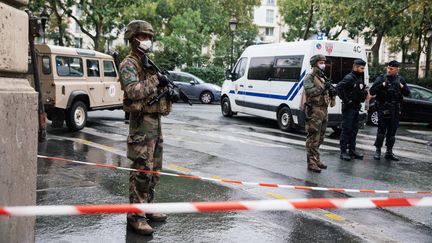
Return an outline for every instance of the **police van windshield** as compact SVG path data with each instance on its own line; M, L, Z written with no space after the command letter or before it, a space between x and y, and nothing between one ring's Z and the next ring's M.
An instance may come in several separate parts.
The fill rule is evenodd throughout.
M335 84L336 84L342 80L344 76L351 72L354 61L357 58L336 57L332 57L326 56L327 61L326 62L326 67L325 72L326 76L330 78L333 82Z

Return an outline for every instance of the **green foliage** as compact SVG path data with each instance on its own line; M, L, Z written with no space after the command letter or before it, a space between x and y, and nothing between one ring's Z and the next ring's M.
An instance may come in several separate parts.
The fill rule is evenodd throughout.
M119 59L122 60L130 53L130 47L126 45L118 45L113 48L113 51L115 51L119 53Z
M187 67L182 71L190 73L200 78L204 81L208 83L216 84L221 86L224 80L225 71L222 67L218 66L210 65L212 66L202 67Z

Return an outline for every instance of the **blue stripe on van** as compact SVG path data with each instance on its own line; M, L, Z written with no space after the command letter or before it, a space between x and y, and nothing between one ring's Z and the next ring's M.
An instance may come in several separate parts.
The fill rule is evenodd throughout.
M298 87L294 93L290 98L289 100L292 101L296 96L299 91L303 86L304 82L304 80L300 82L298 86Z
M238 91L237 95L242 95L258 97L274 99L283 100L288 100L292 101L295 97L304 84L304 80L303 80L306 74L306 70L304 70L302 74L300 76L300 81L295 83L294 84L286 95L267 94L265 93L248 92L244 91ZM235 90L230 90L229 94L235 94Z

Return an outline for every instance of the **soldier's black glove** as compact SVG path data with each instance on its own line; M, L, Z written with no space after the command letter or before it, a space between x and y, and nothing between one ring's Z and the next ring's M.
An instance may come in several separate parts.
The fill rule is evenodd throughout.
M157 75L156 73L159 83L157 87L160 88L166 87L169 83L169 80L167 76L162 74L158 72Z
M336 90L332 85L329 90L329 96L331 97L335 97L337 94Z
M324 87L326 90L329 90L333 87L331 83L329 82L325 82Z

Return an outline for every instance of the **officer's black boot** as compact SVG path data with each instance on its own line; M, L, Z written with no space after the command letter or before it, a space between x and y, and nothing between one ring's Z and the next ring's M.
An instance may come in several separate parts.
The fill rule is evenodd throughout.
M385 156L385 159L396 161L399 161L399 158L393 154L392 149L387 149Z
M346 151L347 150L341 150L340 159L347 161L350 161L351 159L351 158Z
M392 137L388 137L386 141L387 148L385 156L386 159L395 161L399 161L399 158L393 154L392 149L395 142L395 138L394 136Z
M374 155L374 159L376 160L380 160L381 156L381 148L380 147L376 147L376 150Z
M364 155L363 157L363 154L359 153L354 150L350 150L349 152L349 156L351 156L351 158L356 159L363 159Z
M381 156L381 148L383 144L384 138L385 137L384 134L377 134L376 140L374 144L376 148L376 151L374 157L375 160L380 160Z

